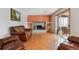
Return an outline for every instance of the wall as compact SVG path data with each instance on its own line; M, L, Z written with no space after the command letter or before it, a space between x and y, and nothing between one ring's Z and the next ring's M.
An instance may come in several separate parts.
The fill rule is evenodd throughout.
M42 22L45 21L46 22L50 22L51 21L50 16L28 16L28 22L40 22L38 21Z
M12 21L10 19L10 8L0 8L0 38L6 37L10 35L9 32L9 27L12 26L24 25L24 21L25 23L24 19L23 21ZM21 20L24 18L22 16ZM26 19L25 18L25 20L26 20Z
M24 25L25 28L28 28L28 19L27 21L28 17L28 16L22 13L21 14L21 24Z
M1 8L0 11L0 38L5 37L3 36L8 36L9 34L8 30L9 24L9 9L5 9Z
M70 32L71 30L71 35L76 36L78 36L79 38L79 8L71 8L71 19L70 23L71 21L70 25L71 29Z
M54 32L55 31L54 27L55 29L55 20L53 15L51 15L51 23L52 21L51 27L51 31Z
M57 33L57 16L52 15L51 18L52 23L51 26L51 30L53 33Z
M13 8L16 10L21 13L21 19L20 24L24 25L26 29L28 26L28 22L27 24L28 15L21 9L23 8Z

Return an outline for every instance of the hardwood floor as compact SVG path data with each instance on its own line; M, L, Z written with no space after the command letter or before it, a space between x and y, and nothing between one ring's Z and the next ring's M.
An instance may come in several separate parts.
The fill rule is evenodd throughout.
M29 40L28 41L24 43L24 47L25 46L27 50L55 50L56 48L57 39L56 41L56 35L52 33L33 33Z

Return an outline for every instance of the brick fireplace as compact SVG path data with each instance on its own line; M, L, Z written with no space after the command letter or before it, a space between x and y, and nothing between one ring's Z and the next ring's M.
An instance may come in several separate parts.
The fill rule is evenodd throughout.
M48 27L50 26L47 26L51 24L51 16L45 15L31 15L29 16L28 17L28 27L32 29L34 33L35 32L44 32L48 31Z

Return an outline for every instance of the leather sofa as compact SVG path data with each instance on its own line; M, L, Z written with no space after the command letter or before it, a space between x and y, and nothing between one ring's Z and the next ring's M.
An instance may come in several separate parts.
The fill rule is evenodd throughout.
M58 50L79 50L79 37L71 36L68 38L68 42L64 42L62 43L58 46Z
M26 28L22 25L20 26L14 26L10 27L10 31L11 35L18 35L21 41L26 42L28 40L32 33L32 30L30 29L24 29Z
M5 37L7 38L0 39L0 50L25 50L23 42L20 40L18 36L11 36L9 37Z

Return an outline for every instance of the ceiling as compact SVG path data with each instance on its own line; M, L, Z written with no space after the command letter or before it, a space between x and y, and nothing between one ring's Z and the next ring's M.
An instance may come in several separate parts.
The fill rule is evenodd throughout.
M60 8L15 8L15 9L25 15L48 15L52 14L57 10Z

